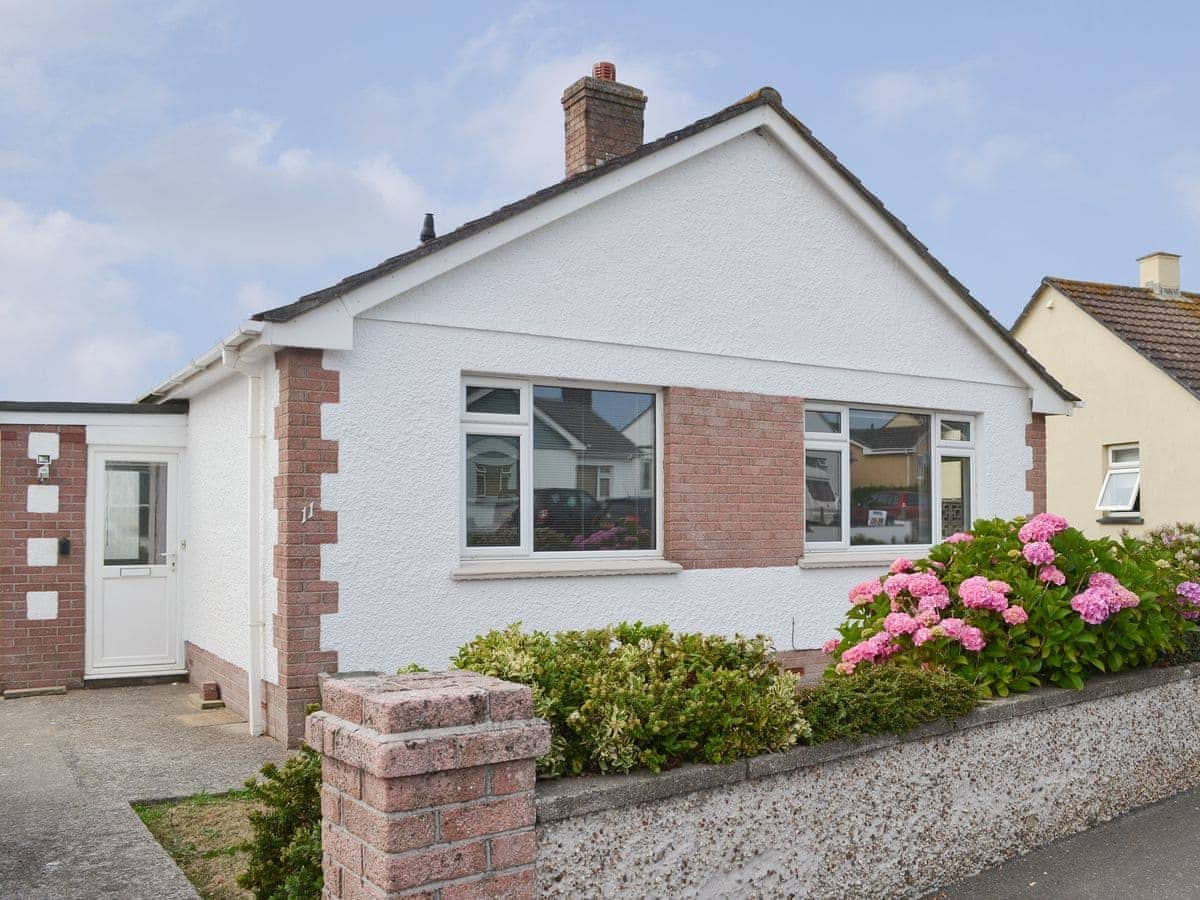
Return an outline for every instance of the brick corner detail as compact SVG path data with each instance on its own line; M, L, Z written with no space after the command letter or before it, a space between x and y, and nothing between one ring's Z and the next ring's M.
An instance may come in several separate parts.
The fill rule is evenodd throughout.
M1032 465L1026 472L1026 488L1033 496L1033 514L1047 512L1047 456L1046 433L1046 414L1033 413L1030 422L1026 425L1025 434L1026 443L1032 453Z

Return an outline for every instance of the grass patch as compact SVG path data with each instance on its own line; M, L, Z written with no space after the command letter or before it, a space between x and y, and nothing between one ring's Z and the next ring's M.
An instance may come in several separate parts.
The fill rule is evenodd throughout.
M198 794L184 799L133 804L133 809L148 829L173 859L205 900L226 900L252 898L252 894L237 885L237 876L246 869L247 857L246 845L253 835L248 816L251 810L259 808L245 790L224 794Z

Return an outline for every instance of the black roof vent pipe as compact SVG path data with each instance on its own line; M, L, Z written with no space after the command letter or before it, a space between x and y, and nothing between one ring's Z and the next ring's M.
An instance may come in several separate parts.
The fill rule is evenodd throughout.
M424 215L423 223L419 238L422 243L428 243L436 238L436 234L434 222L434 216L431 212Z

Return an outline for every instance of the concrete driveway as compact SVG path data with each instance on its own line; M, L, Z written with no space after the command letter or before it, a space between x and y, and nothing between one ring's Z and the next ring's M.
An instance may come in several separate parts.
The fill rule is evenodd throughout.
M130 801L184 796L203 791L215 793L237 788L267 760L282 761L288 753L272 739L249 737L244 723L228 724L232 717L223 710L201 713L187 702L187 684L87 689L63 695L0 701L0 896L27 898L196 898L194 890L130 808Z

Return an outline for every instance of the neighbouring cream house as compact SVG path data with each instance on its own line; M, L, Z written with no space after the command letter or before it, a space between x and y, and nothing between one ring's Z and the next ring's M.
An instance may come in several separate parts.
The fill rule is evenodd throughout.
M1054 417L1046 421L1048 506L1093 535L1115 534L1126 528L1136 533L1156 525L1200 519L1200 294L1181 292L1179 255L1158 252L1139 258L1139 285L1134 287L1046 277L1012 328L1014 334L1058 378L1082 396L1084 406L1069 417Z

